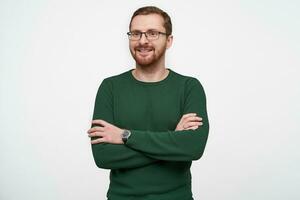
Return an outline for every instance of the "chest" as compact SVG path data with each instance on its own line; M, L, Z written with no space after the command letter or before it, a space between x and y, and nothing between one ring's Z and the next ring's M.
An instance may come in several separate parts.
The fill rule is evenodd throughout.
M142 87L138 88L126 88L120 91L116 94L114 94L114 121L119 127L131 129L142 130L160 131L169 130L175 130L177 124L182 116L183 96L180 90L173 89L161 87L162 88L154 87Z

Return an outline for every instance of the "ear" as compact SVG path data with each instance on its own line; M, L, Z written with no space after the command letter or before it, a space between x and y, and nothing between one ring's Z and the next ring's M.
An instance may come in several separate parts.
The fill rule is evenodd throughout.
M173 40L173 35L169 35L166 42L167 42L167 44L166 48L168 49L172 46Z

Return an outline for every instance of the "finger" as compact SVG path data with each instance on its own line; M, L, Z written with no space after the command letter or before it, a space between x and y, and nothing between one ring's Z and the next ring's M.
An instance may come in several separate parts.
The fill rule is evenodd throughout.
M95 144L107 142L106 141L104 138L99 138L97 139L91 140L91 144Z
M105 136L105 133L103 132L93 132L89 134L88 133L88 137L101 137Z
M184 127L184 124L188 122L190 117L196 117L197 114L198 113L186 113L188 114L184 114L177 125L177 127ZM199 120L200 122L200 117ZM194 118L196 119L198 118ZM202 118L201 119L202 121Z
M189 122L187 123L186 123L184 127L189 127L202 125L204 123L200 122Z
M199 127L197 126L193 126L191 127L184 129L186 130L195 130Z
M200 121L204 120L200 117L196 116L195 118L194 116L195 121Z
M194 113L187 113L189 114L184 114L182 117L182 119L184 119L191 116L196 116L198 114Z
M183 115L179 122L180 123L187 121L185 120L188 119L189 117L193 117L196 116L196 113L189 113L184 115Z
M109 123L104 120L100 119L95 119L97 120L92 120L92 124L94 125L95 124L105 126L107 126Z
M199 117L195 116L188 116L190 117L187 117L182 121L186 123L186 122L191 121L198 121L201 119Z
M192 116L185 118L183 121L183 123L186 123L194 121L200 121L200 118L196 116ZM201 119L202 121L202 118Z
M91 128L86 132L89 133L97 131L104 131L104 127L95 126L95 127Z
M195 117L188 117L187 120L190 121L202 121L202 118L197 116L193 116Z

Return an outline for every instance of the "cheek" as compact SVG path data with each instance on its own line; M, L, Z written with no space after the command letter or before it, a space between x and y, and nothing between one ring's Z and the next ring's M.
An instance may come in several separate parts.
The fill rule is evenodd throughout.
M134 50L134 49L136 45L135 43L131 42L129 42L129 48L133 50Z
M166 46L166 44L162 42L157 42L159 43L155 43L152 45L156 51L160 51L164 49Z
M132 49L133 49L133 46L130 42L129 44L129 48Z

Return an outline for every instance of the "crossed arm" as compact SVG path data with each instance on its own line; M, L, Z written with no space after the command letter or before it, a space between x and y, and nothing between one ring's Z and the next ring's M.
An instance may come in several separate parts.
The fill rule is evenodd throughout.
M98 91L96 99L92 126L88 131L89 137L91 137L92 149L95 162L99 168L109 169L132 168L147 165L160 160L179 161L186 161L197 160L202 156L208 135L208 123L206 111L206 104L204 91L200 83L196 79L188 92L184 108L184 114L177 125L175 131L155 132L136 130L131 130L132 135L124 146L121 137L122 129L113 124L112 108L111 101L112 95L108 83L104 80L101 84ZM204 119L197 117L199 116L204 117Z

